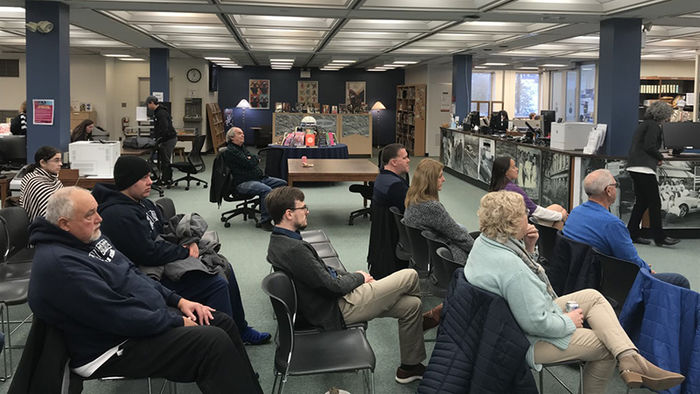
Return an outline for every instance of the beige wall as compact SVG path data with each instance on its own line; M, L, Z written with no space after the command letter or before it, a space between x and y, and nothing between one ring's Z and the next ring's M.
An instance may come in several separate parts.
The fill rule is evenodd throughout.
M695 62L691 61L641 61L640 74L643 77L650 77L654 76L663 77L685 77L694 78Z
M83 103L91 105L97 116L95 123L111 132L111 128L108 122L108 107L106 89L106 85L105 58L98 56L78 56L72 55L70 58L70 89L71 107L78 107Z
M148 78L150 73L148 62L127 62L95 55L73 55L70 60L71 104L90 103L97 114L97 124L109 131L111 139L117 139L122 136L121 121L122 117L128 117L131 121L131 125L135 125L135 108L144 97L138 97L138 77ZM206 61L199 59L171 59L170 64L171 87L170 98L173 105L172 111L173 123L176 128L183 128L184 102L185 97L199 97L203 99L202 112L203 119L199 130L206 130L206 117L205 104L217 101L217 95L208 93L208 71ZM20 58L20 78L0 78L0 109L18 109L26 94L25 55L0 54L4 58ZM198 68L203 75L199 83L191 83L186 78L186 71L191 68Z
M440 125L450 122L450 112L440 112L442 92L447 92L451 100L452 95L452 64L446 64L438 65L432 63L428 68L427 99L426 140L426 152L431 156L439 156L440 152Z
M0 58L5 59L19 59L19 78L0 77L0 109L7 110L19 110L20 105L26 98L26 79L25 54L0 54ZM4 122L5 118L0 121Z

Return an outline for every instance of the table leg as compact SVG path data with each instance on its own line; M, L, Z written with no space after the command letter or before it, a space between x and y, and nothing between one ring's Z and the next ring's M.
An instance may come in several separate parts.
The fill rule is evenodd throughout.
M367 201L368 201L363 195L363 207L366 208L367 208ZM368 182L366 180L364 183L365 186L368 186Z
M5 182L0 183L0 195L1 203L0 205L3 209L5 206L5 201L8 197L9 185L9 181Z

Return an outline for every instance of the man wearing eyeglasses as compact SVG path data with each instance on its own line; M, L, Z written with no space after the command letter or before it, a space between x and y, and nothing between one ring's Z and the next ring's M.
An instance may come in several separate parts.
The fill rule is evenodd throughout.
M297 326L312 326L327 330L343 329L346 325L370 320L377 317L393 317L398 319L398 324L401 364L397 370L395 378L398 383L408 383L422 378L425 368L421 363L426 357L423 335L423 323L418 275L414 269L402 269L376 282L368 273L361 271L350 273L336 270L325 265L310 243L303 241L299 231L306 227L309 210L304 201L304 194L299 188L285 186L272 190L266 197L267 208L275 224L270 239L267 258L275 270L281 270L291 277L296 286L298 302Z
M610 206L616 201L618 184L612 174L607 169L600 169L592 172L584 178L584 190L588 196L588 201L575 208L571 211L562 231L564 236L583 243L590 245L604 254L635 263L642 269L648 269L656 278L681 287L690 288L689 280L682 275L675 273L657 273L643 260L638 255L626 226L618 217L609 212Z

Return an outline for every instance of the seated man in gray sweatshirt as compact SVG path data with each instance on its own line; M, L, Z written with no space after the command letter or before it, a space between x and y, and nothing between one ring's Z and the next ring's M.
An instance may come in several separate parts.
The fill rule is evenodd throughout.
M397 370L395 380L400 383L408 383L422 378L425 368L421 363L426 357L423 335L419 282L417 272L412 269L402 269L376 282L367 272L359 271L353 273L339 272L325 265L311 245L303 240L299 232L306 227L309 211L304 202L304 194L299 188L284 186L272 190L266 197L267 208L275 224L270 239L267 258L275 270L281 270L289 275L295 283L298 299L297 325L308 325L327 330L341 329L346 325L370 320L377 317L396 317L398 322L401 364Z

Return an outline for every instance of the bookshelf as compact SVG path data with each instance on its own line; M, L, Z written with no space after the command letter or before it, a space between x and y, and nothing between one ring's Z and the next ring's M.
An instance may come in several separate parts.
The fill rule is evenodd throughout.
M396 142L403 144L411 156L425 156L426 122L426 84L419 84L417 85L401 85L397 86L396 125Z
M644 105L645 100L657 100L672 101L675 96L680 95L685 95L694 91L694 79L683 77L659 77L653 76L651 77L643 77L640 81L640 105Z

